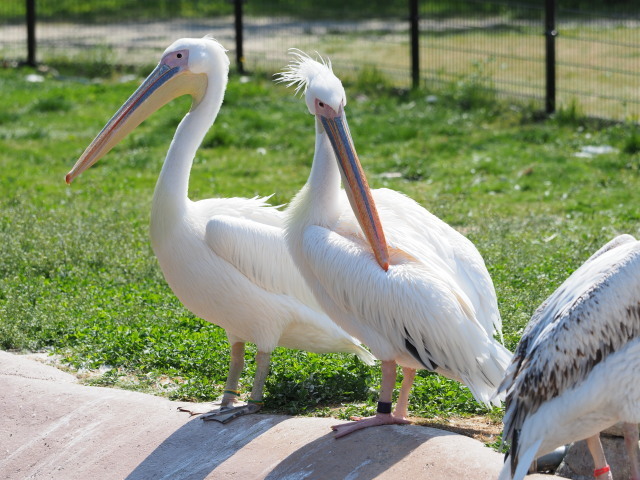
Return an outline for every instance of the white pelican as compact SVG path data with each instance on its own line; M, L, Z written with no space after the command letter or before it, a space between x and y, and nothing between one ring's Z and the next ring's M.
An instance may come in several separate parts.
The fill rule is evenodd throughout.
M260 409L271 352L277 345L321 353L332 352L352 352L368 363L374 363L371 355L324 314L298 272L287 250L282 231L283 214L260 198L214 198L194 202L188 199L188 180L195 153L219 112L228 78L229 61L224 48L211 37L200 39L180 39L165 51L159 64L112 118L84 152L66 178L68 183L96 162L154 111L176 97L186 94L193 96L193 105L178 127L166 157L155 190L152 207L150 231L152 245L166 280L183 305L198 316L225 329L231 346L231 363L220 410L212 412L208 418L225 422L239 415ZM231 408L238 395L238 382L243 367L245 341L257 344L256 373L248 405Z
M499 480L523 479L534 459L575 440L585 439L594 460L594 476L599 480L612 479L599 438L599 432L618 422L624 422L625 442L630 459L632 480L640 480L640 467L638 463L638 423L640 419L640 242L629 235L621 235L612 240L594 254L579 268L536 310L522 337L499 390L506 393L506 406L503 438L511 447Z
M406 196L387 189L376 190L372 197L352 142L344 111L346 96L340 80L333 74L330 63L316 61L300 52L278 80L305 90L306 106L315 117L316 143L310 178L288 208L285 236L294 260L323 308L344 329L361 340L382 363L382 379L377 416L334 427L339 437L358 429L381 424L406 423L408 398L416 369L425 368L462 382L468 386L476 399L488 406L512 355L492 336L502 330L494 288L481 256L470 241ZM396 364L402 365L404 378L395 412L391 413L392 392L395 384ZM383 230L376 211L376 203L380 211ZM341 174L346 192L340 188Z

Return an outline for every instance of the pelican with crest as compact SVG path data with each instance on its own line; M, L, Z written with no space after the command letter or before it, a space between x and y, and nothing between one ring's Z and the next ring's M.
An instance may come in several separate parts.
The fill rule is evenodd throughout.
M519 343L500 390L506 393L503 440L511 445L499 480L523 479L535 459L567 443L585 439L594 461L594 477L598 480L612 480L612 474L606 460L599 435L601 431L619 422L623 422L623 430L630 463L630 479L640 480L640 466L638 462L638 424L640 420L640 242L629 235L620 235L599 249L560 286L534 313Z
M493 338L494 333L501 335L501 322L494 288L481 255L469 240L408 197L391 190L381 189L371 192L359 161L348 126L345 112L346 96L341 82L332 71L331 64L321 58L317 61L298 51L293 51L294 59L278 80L303 90L308 110L315 118L315 153L309 179L287 209L285 237L294 260L323 308L336 323L363 342L382 363L382 375L377 414L373 417L335 426L336 438L369 426L407 422L408 398L417 369L428 369L466 384L476 399L487 406L501 403L493 395L511 358L511 353ZM403 379L395 411L391 407L397 364L402 367Z
M287 249L283 234L283 213L260 198L214 198L192 202L188 197L189 175L196 151L220 110L228 79L229 61L224 48L211 37L199 39L181 39L172 44L164 53L158 65L111 119L84 152L66 178L68 183L104 156L146 118L169 101L181 95L189 95L194 99L191 108L178 127L170 146L155 188L152 206L150 232L152 246L166 280L183 305L196 315L225 329L231 346L230 368L220 408L203 417L224 422L243 414L255 412L260 408L272 350L277 346L306 350L319 353L336 352L354 353L369 364L373 363L372 355L324 314L298 272ZM239 379L244 365L245 342L257 344L256 373L248 405L236 406Z

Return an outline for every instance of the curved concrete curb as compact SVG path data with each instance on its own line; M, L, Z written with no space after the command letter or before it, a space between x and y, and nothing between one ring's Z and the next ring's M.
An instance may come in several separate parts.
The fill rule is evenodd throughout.
M272 480L335 479L496 479L502 463L502 456L473 439L433 428L413 426L386 426L361 431L336 441L329 427L336 419L263 415L254 415L238 419L227 425L202 420L177 411L177 407L186 404L139 393L106 388L82 386L70 375L26 357L0 352L0 403L3 414L0 418L0 479L63 479L68 480L137 479L268 479ZM550 478L536 475L527 478Z

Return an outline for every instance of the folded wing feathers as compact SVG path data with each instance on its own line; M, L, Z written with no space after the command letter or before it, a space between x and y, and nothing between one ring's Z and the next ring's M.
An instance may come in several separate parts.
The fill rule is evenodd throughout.
M505 411L503 439L512 444L527 417L535 413L541 404L580 384L594 367L611 353L621 348L631 339L640 336L640 243L627 234L614 239L596 252L559 287L535 312L521 339L511 363L499 388L499 392L506 393L507 402ZM515 466L518 461L518 451L512 451L511 456Z
M336 233L313 225L306 230L304 238L304 250L311 266L324 289L342 310L351 313L381 338L390 343L397 352L405 352L415 356L427 369L437 365L444 375L464 381L478 400L488 405L493 394L511 357L510 353L485 332L473 315L473 310L464 292L456 289L454 283L429 266L412 263L393 265L385 274L372 259L371 253L362 249L360 245ZM347 279L358 278L357 288Z

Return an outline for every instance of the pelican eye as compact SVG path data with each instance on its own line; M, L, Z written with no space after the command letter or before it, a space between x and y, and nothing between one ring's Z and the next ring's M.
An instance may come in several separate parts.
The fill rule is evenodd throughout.
M177 53L177 58L180 58L178 59L182 58L183 54L182 56L182 53Z
M324 107L325 106L323 102L319 102L318 104L320 107Z

